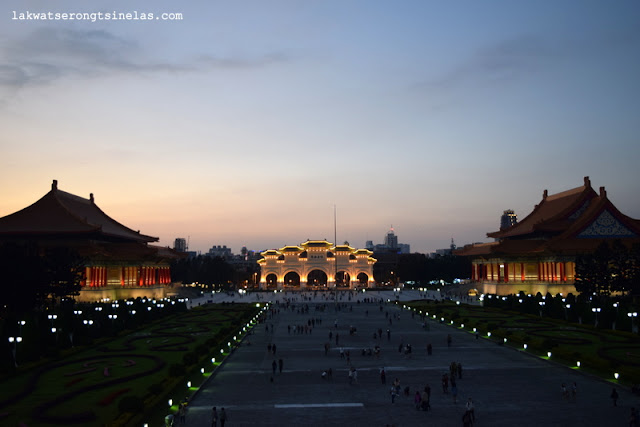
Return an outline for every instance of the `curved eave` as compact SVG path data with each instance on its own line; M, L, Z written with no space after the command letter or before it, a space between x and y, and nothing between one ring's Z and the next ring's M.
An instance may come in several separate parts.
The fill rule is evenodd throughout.
M304 249L300 247L296 246L287 246L280 248L278 251L281 253L300 253L304 251Z
M545 191L542 201L534 207L533 211L523 219L514 225L504 230L487 233L487 237L492 238L501 239L516 236L521 236L533 233L537 230L543 228L545 224L563 220L577 210L587 200L598 196L592 188L589 179L585 177L585 185L549 196L547 196Z
M334 245L333 244L325 240L308 240L305 242L300 244L301 247L306 249L307 248L330 248Z

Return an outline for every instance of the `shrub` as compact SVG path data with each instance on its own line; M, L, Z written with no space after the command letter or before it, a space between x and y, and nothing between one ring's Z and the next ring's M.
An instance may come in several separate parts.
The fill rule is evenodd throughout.
M162 393L164 390L164 388L162 384L160 383L153 383L155 384L151 384L148 388L149 393L153 395L157 395Z
M196 352L192 351L191 352L185 353L183 357L183 364L187 366L190 366L196 364L198 360L198 355Z
M118 406L118 411L123 412L138 413L144 411L144 400L137 396L125 396L119 401Z
M170 365L169 370L169 375L172 377L179 377L184 375L186 371L185 366L181 364L174 364Z

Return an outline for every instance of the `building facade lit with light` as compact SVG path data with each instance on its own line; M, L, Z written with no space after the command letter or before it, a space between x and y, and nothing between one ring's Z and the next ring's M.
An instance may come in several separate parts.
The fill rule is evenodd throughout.
M457 255L470 257L472 262L471 278L481 292L502 295L515 294L521 291L533 294L575 293L576 259L580 255L593 253L602 243L617 240L629 248L640 243L640 221L622 214L608 198L604 186L597 192L592 188L589 178L585 177L583 186L551 195L545 189L542 199L528 216L508 227L495 232L487 233L488 238L494 238L495 242L468 245L457 251Z
M170 262L182 256L170 248L152 245L159 238L146 235L125 226L110 217L96 205L93 194L87 199L58 189L58 183L54 179L50 191L32 205L10 215L0 218L0 244L9 243L25 246L32 245L43 251L47 249L64 248L71 250L83 259L84 267L84 280L82 280L80 294L74 299L84 301L92 301L141 297L160 298L165 296L172 284Z
M273 249L261 252L262 258L257 261L260 267L260 289L316 289L339 288L349 289L374 287L373 268L376 261L372 252L366 249L354 249L347 244L335 245L325 240L309 240L297 246L286 246L277 250Z

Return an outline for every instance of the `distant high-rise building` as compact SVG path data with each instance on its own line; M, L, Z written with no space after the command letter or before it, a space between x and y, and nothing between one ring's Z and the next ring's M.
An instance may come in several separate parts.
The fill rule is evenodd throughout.
M517 216L513 210L509 209L504 211L501 217L500 224L500 230L504 230L516 224L517 224Z
M398 239L394 232L394 230L392 226L389 231L387 233L384 240L385 242L384 244L388 247L386 248L394 249L398 247Z
M187 252L188 248L187 246L187 242L185 238L176 238L174 242L174 250L178 252Z
M215 244L208 252L208 256L215 257L230 258L232 255L231 248L229 248L225 245L221 246L219 245L215 246Z
M383 244L375 244L370 240L366 241L365 248L372 251L376 253L383 253L390 252L397 253L406 254L410 253L410 245L401 243L398 242L398 238L395 234L393 227L392 226L385 236Z

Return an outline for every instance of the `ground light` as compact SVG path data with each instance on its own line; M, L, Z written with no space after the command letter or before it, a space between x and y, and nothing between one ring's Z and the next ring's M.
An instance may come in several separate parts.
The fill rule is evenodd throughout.
M617 381L619 378L619 373L614 373L614 377Z
M169 399L168 402L169 407L173 406L173 402L172 399Z
M577 367L580 367L581 366L581 362L579 361L577 361L576 364Z
M215 363L216 360L215 357L210 360L212 361L210 362Z
M527 346L528 347L526 343L523 345L523 349L526 350L527 350Z
M205 368L201 368L201 370L200 370L203 375L205 372Z
M491 332L488 332L487 335L489 337L491 337Z
M549 358L551 358L552 354L553 353L549 351L550 352L547 352L548 359Z

